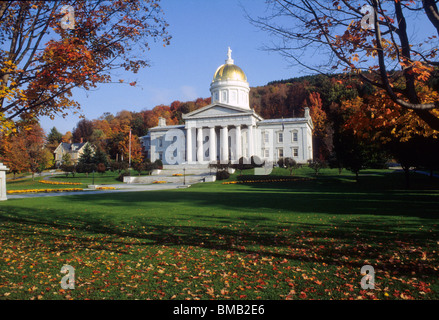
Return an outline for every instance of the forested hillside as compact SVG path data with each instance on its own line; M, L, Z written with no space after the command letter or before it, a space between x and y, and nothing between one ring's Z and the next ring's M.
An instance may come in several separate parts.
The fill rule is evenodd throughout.
M403 110L394 106L387 108L389 100L369 85L361 83L356 77L344 74L329 76L317 75L270 82L266 86L252 87L250 91L250 107L265 119L276 118L303 117L305 107L309 107L314 125L313 137L314 149L314 158L334 167L347 168L355 172L366 167L382 167L389 159L394 159L409 166L422 166L434 169L439 161L439 147L437 137L438 132L429 128L408 110ZM132 149L132 161L143 162L142 149L138 138L147 134L149 128L157 126L159 117L165 118L168 125L183 124L182 115L203 107L211 103L211 98L199 98L194 101L174 101L169 105L160 105L140 111L122 110L116 114L105 113L97 119L84 119L78 122L73 130L63 135L53 128L47 138L46 147L53 152L59 142L73 142L88 141L102 151L112 160L128 159L129 133L131 129ZM26 157L12 157L12 139L15 145L19 145L20 137L24 138L32 133L23 131L9 137L4 143L1 152L4 163L27 170L27 165L14 166L8 158L25 159ZM430 88L437 88L439 81L435 78L429 81ZM414 146L418 152L412 153ZM34 130L40 130L36 124ZM424 91L429 92L429 86Z

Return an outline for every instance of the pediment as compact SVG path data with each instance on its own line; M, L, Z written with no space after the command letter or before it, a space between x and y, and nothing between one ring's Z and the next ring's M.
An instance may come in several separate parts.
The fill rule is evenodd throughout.
M213 117L230 116L244 114L252 114L254 111L220 104L212 104L184 115L183 114L183 119L191 119L198 118Z

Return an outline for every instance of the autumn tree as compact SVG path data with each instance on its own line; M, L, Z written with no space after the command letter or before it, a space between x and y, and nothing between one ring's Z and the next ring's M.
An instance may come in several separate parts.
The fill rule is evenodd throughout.
M131 135L131 150L130 149L130 135L126 135L123 140L119 142L119 150L121 150L123 156L126 162L130 157L132 163L137 162L142 162L144 157L143 156L143 149L139 139L136 135Z
M279 52L298 65L317 73L326 73L341 71L355 74L363 81L371 85L384 94L397 106L410 110L433 129L439 130L439 101L436 97L438 88L431 87L429 96L421 94L427 82L439 65L437 57L439 28L439 12L436 0L415 1L411 0L394 0L390 1L378 0L361 1L357 0L326 1L318 0L269 0L270 14L264 17L249 17L252 23L281 40L269 48ZM428 25L415 37L411 37L420 20ZM311 51L319 55L320 59L304 59ZM369 7L363 6L369 3Z
M421 136L426 138L429 137L437 139L439 136L439 130L434 130L419 118L415 116L413 110L403 108L393 104L390 98L382 92L377 92L374 94L343 101L341 105L341 110L350 114L346 121L344 127L352 130L357 135L365 139L374 140L384 144L395 139L405 143L413 137ZM429 92L429 88L425 87L421 94ZM435 98L439 99L438 94Z
M4 135L1 140L1 146L0 150L1 158L0 160L6 164L15 175L17 173L32 172L32 178L34 174L40 172L53 165L53 155L51 151L45 148L46 138L44 131L38 123L34 123L31 125L21 125L17 127L17 131L7 136Z
M306 105L310 107L310 115L314 126L313 131L313 138L314 145L313 149L317 152L317 156L321 159L327 159L329 155L332 144L332 130L328 124L328 121L326 113L322 107L322 101L319 92L311 92L308 98L305 102Z
M40 157L38 172L42 172L42 171L53 167L54 165L54 155L50 149L46 148L44 148Z
M29 169L32 174L32 179L34 179L34 174L40 172L46 168L50 163L50 159L47 158L47 154L45 151L45 139L46 137L44 131L38 123L36 123L31 126L28 126L22 129L21 133L25 141L26 147L26 151L28 155Z
M29 172L29 156L27 152L26 140L23 134L16 133L8 136L2 136L0 148L0 162L4 163L8 167L10 172L13 173L15 179L17 173Z
M113 81L111 71L117 68L136 73L139 69L148 65L146 58L150 41L160 41L165 45L169 44L170 37L167 33L167 26L158 0L105 1L92 0L84 1L2 1L0 5L0 128L8 130L17 119L60 115L64 116L71 110L76 111L81 107L72 97L72 89L79 88L87 90L95 87L100 83L107 83ZM67 27L61 23L64 18L74 13L74 21L69 18ZM61 12L65 4L70 6L66 12Z
M72 138L74 143L77 143L90 141L90 139L93 133L93 122L87 119L81 119L77 124L72 133Z
M71 143L73 138L71 131L67 131L63 136L62 138L62 142L67 143Z

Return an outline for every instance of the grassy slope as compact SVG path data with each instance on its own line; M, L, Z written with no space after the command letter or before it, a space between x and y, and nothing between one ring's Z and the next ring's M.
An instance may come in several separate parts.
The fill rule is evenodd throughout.
M439 186L430 182L427 177L417 176L411 191L402 189L405 180L402 175L369 171L357 185L351 175L333 176L334 172L327 171L316 180L290 183L237 185L223 185L219 182L195 185L188 189L151 192L111 194L11 200L0 204L0 297L30 299L91 298L124 299L128 298L175 299L229 299L328 299L332 298L439 299L438 268L438 224ZM76 290L64 291L59 284L62 264L70 264L76 268ZM365 263L374 266L376 273L376 290L362 290L360 269Z

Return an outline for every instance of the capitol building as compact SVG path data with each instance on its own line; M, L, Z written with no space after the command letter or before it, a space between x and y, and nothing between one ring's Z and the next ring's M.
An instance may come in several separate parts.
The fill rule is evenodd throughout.
M189 113L183 115L184 124L168 126L164 118L160 118L158 126L151 128L146 136L140 138L149 158L152 162L159 159L166 165L205 165L211 162L222 161L220 163L235 162L242 157L249 158L254 155L265 161L277 162L279 158L291 157L298 163L305 163L313 158L312 136L313 124L307 107L303 118L264 119L250 108L249 97L250 88L246 75L241 68L234 64L229 47L225 63L217 68L210 85L211 99L211 104Z

